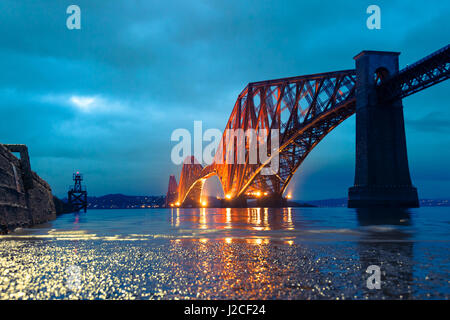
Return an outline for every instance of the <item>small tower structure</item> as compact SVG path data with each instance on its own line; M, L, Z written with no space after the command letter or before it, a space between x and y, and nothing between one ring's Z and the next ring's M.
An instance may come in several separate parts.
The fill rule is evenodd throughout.
M68 193L68 201L74 210L74 211L78 212L81 210L87 211L87 192L85 186L82 186L83 175L79 172L75 172L73 176L74 185L70 186Z

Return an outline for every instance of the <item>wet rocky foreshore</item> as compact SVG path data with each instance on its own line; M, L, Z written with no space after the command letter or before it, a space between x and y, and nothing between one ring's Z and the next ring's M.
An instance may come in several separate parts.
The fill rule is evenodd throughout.
M0 240L0 299L449 299L449 247L441 243L414 242L416 260L410 258L413 244L409 242L309 242L292 244L262 243L256 245L245 241L231 242L207 239L148 240L140 241L97 240L19 239ZM368 274L364 271L370 264L379 264L382 271L381 290L369 290L366 285Z

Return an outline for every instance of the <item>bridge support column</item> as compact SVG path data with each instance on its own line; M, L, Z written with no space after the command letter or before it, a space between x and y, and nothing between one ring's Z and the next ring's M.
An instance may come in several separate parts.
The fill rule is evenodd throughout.
M356 150L355 185L349 189L348 200L348 207L418 207L419 203L416 188L412 186L408 164L402 101L398 99L390 102L380 102L375 89L376 75L386 78L397 73L399 69L398 60L399 53L374 51L364 51L355 57L357 77L356 108Z
M285 198L281 197L283 196L279 194L273 194L271 195L262 197L257 199L256 204L258 207L262 207L275 208L285 207L287 203Z
M241 195L240 197L234 199L226 200L228 199L223 199L222 202L222 207L225 208L246 208L247 206L247 200L245 196Z

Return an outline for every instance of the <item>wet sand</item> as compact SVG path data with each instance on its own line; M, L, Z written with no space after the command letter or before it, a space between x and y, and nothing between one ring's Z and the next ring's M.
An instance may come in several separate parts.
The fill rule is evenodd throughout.
M202 239L107 240L63 240L47 239L19 240L9 239L0 241L0 299L448 299L450 290L449 275L450 256L448 242L410 241L305 241L301 243L254 240ZM370 290L365 286L368 275L365 271L370 264L379 264L382 271L381 290Z

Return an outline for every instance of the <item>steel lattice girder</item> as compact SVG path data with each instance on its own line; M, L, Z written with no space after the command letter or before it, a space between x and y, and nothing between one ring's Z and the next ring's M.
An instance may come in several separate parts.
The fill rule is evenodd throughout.
M386 101L405 97L448 79L450 76L450 45L447 46L433 53L413 64L405 68L384 83L381 83L377 89L379 99Z
M238 197L248 189L262 190L272 193L279 193L283 192L295 171L306 156L319 141L338 124L354 113L354 94L356 78L354 69L335 72L250 83L239 95L225 129L269 129L278 129L280 140L280 171L272 175L264 176L259 173L265 164L250 164L248 157L248 144L242 145L237 145L239 141L233 141L237 148L242 147L246 150L245 164L225 164L225 152L217 152L213 164L206 167L199 173L199 168L196 164L196 173L191 171L189 166L183 166L179 187L179 200L182 204L187 197L199 199L202 185L205 179L213 175L217 175L221 182L225 193L232 198ZM224 132L218 148L224 150L231 143ZM272 138L269 130L268 141ZM235 161L237 156L235 151Z
M263 190L278 194L282 194L285 190L294 174L306 157L319 142L333 129L342 122L355 113L356 104L354 99L349 99L347 103L333 111L323 115L323 117L319 117L312 123L303 127L298 134L288 141L284 148L280 148L280 166L278 175L268 176L258 174L249 187L248 191L259 190Z
M228 178L222 181L225 193L229 194L233 197L237 197L245 192L247 188L274 193L281 193L283 188L284 162L286 158L284 156L292 142L306 126L316 122L316 120L326 115L342 105L347 105L347 100L353 99L353 93L356 81L354 69L337 72L252 83L247 86L240 95L227 125L227 129L251 128L257 130L261 128L272 129L279 129L280 145L280 151L287 150L280 154L280 171L268 176L262 176L260 172L264 165L243 164L239 165L217 165L220 179L220 170L227 171L222 175ZM263 178L253 182L258 175ZM266 181L261 185L257 184L262 180ZM268 141L271 137L269 132Z
M78 191L80 192L73 191L69 191L68 196L69 194L69 202L73 207L75 210L79 210L87 208L87 192L85 191Z
M173 205L173 203L178 201L178 186L174 175L171 175L169 178L168 190L166 194L165 206L167 207L171 205Z
M178 202L183 203L188 195L197 199L201 196L198 193L198 185L201 181L202 183L201 176L203 168L201 164L196 160L194 156L189 156L191 157L186 158L183 164L179 183L178 188ZM194 190L196 192L190 192Z

